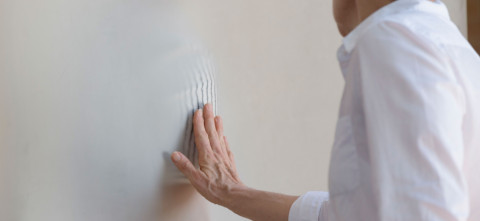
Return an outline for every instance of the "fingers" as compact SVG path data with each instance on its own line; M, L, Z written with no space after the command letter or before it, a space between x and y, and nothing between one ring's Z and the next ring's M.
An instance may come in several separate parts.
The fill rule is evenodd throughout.
M223 136L223 139L225 144L225 148L228 156L231 163L231 165L236 172L236 166L233 154L231 150L230 149L229 143L228 142L226 136Z
M214 118L213 108L211 104L207 104L204 106L204 110L203 115L204 119L205 129L208 135L210 143L212 150L218 154L219 154L223 155L223 151L221 145L217 131L217 129L215 125Z
M231 163L232 164L227 151L223 136L223 124L222 120L219 116L215 117L213 112L213 108L212 104L207 103L204 108L196 111L194 117L194 128L195 142L197 146L199 153L199 157L200 169L212 163L219 162L227 163L225 164L230 167Z
M199 156L201 159L205 159L206 155L211 153L212 152L208 135L205 129L203 116L202 109L198 109L194 114L194 131L195 143L197 148L199 152Z
M181 153L179 152L174 152L173 154L172 152L171 158L177 168L192 182L194 182L197 176L197 170L190 161L190 160Z
M215 125L220 142L220 144L223 150L224 157L229 161L228 158L228 153L226 149L226 145L224 141L224 136L223 121L221 117L220 116L216 116L215 119Z
M222 142L223 140L224 132L223 125L223 121L221 117L220 116L216 116L215 119L215 125L217 132L218 136L221 140Z

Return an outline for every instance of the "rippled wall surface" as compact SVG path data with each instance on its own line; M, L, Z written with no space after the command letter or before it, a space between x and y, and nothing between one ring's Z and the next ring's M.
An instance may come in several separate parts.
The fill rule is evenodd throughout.
M175 150L181 150L194 160L195 153L191 121L193 111L207 102L213 102L216 108L216 88L214 82L214 67L207 53L186 29L180 13L171 1L129 0L118 1L100 0L64 1L60 0L28 1L2 0L0 4L0 220L11 221L142 221L159 220L161 204L170 202L163 199L163 184L186 182L169 161L169 154Z

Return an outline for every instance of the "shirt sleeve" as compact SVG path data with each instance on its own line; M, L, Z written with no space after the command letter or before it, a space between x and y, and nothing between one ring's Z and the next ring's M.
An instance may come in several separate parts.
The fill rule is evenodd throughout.
M299 197L292 205L290 209L288 221L328 221L327 212L328 202L329 196L328 192L312 191L304 194Z
M465 110L465 95L450 61L452 55L448 55L444 48L419 31L415 32L399 24L385 22L378 25L377 30L363 36L356 50L359 56L360 77L368 147L368 156L371 168L370 178L372 186L375 220L390 220L459 221L468 219L469 209L467 188L463 171L464 146L463 142L462 123Z

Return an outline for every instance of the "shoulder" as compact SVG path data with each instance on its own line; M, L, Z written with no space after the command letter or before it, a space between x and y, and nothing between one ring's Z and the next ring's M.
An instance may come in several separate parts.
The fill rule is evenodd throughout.
M450 20L437 16L412 10L399 13L383 18L370 26L358 40L357 48L362 51L369 49L368 51L377 50L387 50L391 51L395 50L402 51L410 50L410 52L423 53L433 53L436 55L449 55L445 52L445 48L454 45L465 45L465 40L459 30Z
M355 49L359 62L362 76L368 78L375 77L396 79L398 81L407 81L411 84L420 82L455 81L455 77L450 66L451 64L451 58L446 47L446 42L442 37L441 33L423 23L414 23L414 21L423 18L428 19L427 15L405 14L400 14L382 20L374 24L358 39L358 43ZM441 24L444 21L436 21Z

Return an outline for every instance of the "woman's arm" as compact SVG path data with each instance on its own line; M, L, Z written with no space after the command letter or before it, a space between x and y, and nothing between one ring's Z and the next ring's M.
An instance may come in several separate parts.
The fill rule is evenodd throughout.
M269 221L273 220L286 221L288 220L289 212L291 206L298 197L299 196L291 196L277 193L255 190L256 189L246 188L232 189L227 197L227 202L224 206L241 216L258 221Z
M188 158L178 152L172 153L172 160L181 172L189 179L191 183L197 190L201 194L208 200L213 203L226 207L239 215L250 219L259 221L282 220L288 220L289 211L291 206L298 196L291 196L269 192L256 190L248 187L240 181L236 168L233 155L230 149L226 138L223 133L223 123L219 116L214 116L211 104L205 104L204 110L200 109L195 112L194 117L194 133L196 146L199 152L199 168L195 168Z

